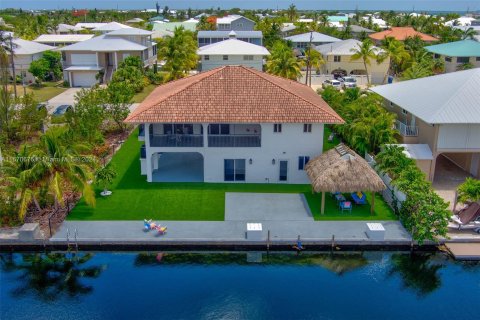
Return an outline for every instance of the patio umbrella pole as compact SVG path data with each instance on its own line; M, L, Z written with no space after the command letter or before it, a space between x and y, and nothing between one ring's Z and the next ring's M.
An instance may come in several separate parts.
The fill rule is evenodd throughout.
M373 216L374 212L374 206L375 196L375 192L372 191L372 196L371 209L371 213Z
M322 194L321 205L321 212L322 216L324 214L325 200L325 193L323 190Z

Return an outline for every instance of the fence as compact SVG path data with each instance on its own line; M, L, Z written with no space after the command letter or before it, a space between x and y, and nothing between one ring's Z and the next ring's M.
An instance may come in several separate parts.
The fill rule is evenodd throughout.
M406 200L406 195L391 184L392 179L386 174L381 173L376 167L376 162L374 158L370 154L366 153L365 155L365 159L368 163L379 175L387 187L382 193L383 198L389 205L392 209L396 209L400 210L403 202Z

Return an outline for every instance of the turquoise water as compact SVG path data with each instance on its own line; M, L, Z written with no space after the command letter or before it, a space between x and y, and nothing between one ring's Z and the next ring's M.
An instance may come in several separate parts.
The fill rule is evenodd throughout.
M362 252L352 253L320 253L312 254L304 252L300 255L279 253L235 253L137 253L23 254L0 254L1 272L0 319L295 319L478 319L480 295L480 264L454 262L440 254L428 254L411 256L407 253Z

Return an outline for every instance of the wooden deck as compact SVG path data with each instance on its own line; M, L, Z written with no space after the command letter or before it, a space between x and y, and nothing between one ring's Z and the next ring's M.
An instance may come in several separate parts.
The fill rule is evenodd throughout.
M473 242L471 243L445 243L445 245L448 250L456 260L480 260L480 242Z

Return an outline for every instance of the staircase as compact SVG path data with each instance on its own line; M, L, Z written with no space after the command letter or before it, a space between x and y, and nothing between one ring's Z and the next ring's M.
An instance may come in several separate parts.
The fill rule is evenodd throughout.
M107 66L104 76L103 83L107 83L111 80L113 73L113 66Z

